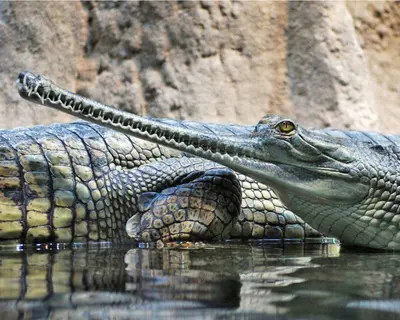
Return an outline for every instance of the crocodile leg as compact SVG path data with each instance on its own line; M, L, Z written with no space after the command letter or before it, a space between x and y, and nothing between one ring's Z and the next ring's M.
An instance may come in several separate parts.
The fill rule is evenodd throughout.
M236 176L231 170L224 168L218 168L205 171L193 171L187 176L182 178L179 185L164 189L161 193L152 192L144 193L139 198L139 211L129 219L126 227L128 235L138 240L147 242L161 239L165 242L180 240L218 240L228 238L241 210L241 191L239 182Z
M191 168L179 177L179 183L164 189L160 192L144 192L138 199L138 210L129 220L126 228L128 235L139 241L155 241L160 239L164 241L189 240L216 240L230 238L251 239L301 239L321 236L321 234L310 227L283 206L278 198L271 189L253 180L214 163L196 158L174 158L165 160L152 165L140 167L140 171L148 177L154 176L158 172L175 172L175 168L167 170L170 166L180 168L184 167L183 163L192 163ZM170 176L164 175L162 180L169 180Z

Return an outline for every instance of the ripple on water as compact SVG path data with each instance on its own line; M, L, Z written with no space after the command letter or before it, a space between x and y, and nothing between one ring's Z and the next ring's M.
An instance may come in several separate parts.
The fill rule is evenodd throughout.
M180 318L195 317L199 318L232 317L288 319L296 318L329 319L343 318L354 319L398 318L400 310L400 258L400 254L341 250L337 244L275 244L259 242L247 243L231 243L171 248L148 248L116 247L111 245L83 246L71 248L53 247L6 249L0 250L0 310L5 311L6 319L29 318L44 319L85 318L164 318L169 317Z

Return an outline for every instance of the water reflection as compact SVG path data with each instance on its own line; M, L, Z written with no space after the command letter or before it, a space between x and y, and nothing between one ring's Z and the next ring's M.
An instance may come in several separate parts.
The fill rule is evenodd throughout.
M31 249L22 251L0 250L0 307L3 319L84 318L152 318L167 317L184 318L190 316L205 318L240 316L251 318L277 316L287 319L303 316L316 319L341 317L374 319L377 315L396 316L400 309L397 302L400 298L400 260L397 254L339 252L338 245L289 245L285 246L224 244L188 249L152 249L103 247L79 248L59 250L55 248L36 250Z
M126 289L134 293L138 294L146 299L157 300L175 300L196 301L201 302L209 307L229 307L233 308L239 306L240 296L240 279L235 269L225 270L222 265L215 265L213 270L204 267L197 270L193 263L196 258L192 255L196 252L187 250L182 251L172 250L154 250L130 249L125 256L126 269L129 279ZM207 260L211 258L217 262L215 255L207 255ZM207 265L210 263L203 261Z

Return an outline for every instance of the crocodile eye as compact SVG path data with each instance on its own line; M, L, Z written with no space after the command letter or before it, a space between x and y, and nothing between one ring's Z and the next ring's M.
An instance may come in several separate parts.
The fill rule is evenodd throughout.
M295 129L295 125L292 121L288 120L282 120L277 126L278 130L283 133L287 134L292 133Z

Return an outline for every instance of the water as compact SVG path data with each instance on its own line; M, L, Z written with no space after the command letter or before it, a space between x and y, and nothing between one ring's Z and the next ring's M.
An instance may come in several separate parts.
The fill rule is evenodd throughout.
M229 244L200 246L192 248L174 248L154 249L123 247L100 246L63 249L57 248L29 248L24 250L4 249L0 250L0 309L1 319L133 319L184 318L199 319L400 319L400 254L371 252L344 249L335 244L298 244L276 245L255 243L251 244Z

